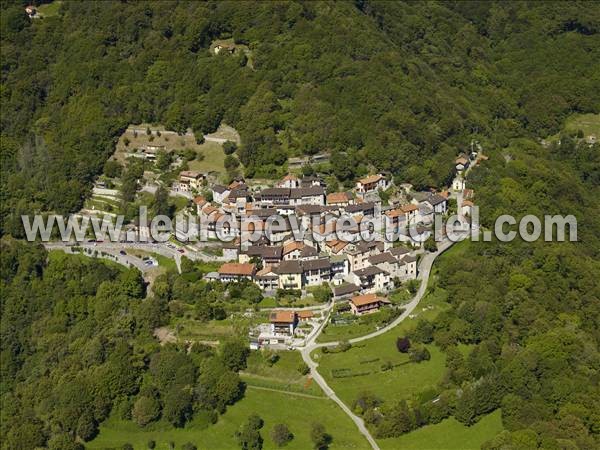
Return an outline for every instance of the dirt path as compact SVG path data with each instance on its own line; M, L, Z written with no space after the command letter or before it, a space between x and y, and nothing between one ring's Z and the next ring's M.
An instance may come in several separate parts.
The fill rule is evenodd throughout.
M247 389L252 389L268 391L275 392L307 398L318 399L323 400L327 400L327 397L323 396L319 396L291 391L287 391L278 389L263 387L251 385L247 385Z

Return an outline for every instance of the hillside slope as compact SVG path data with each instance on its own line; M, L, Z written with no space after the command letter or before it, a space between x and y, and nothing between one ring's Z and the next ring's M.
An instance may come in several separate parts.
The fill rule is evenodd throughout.
M35 210L73 211L80 207L93 179L114 148L115 139L129 123L158 122L178 131L191 126L197 133L213 131L222 120L240 130L243 145L238 152L249 176L279 176L289 155L332 152L331 169L343 184L373 167L392 171L397 178L422 187L440 185L449 180L452 159L473 137L493 146L505 146L514 135L545 136L557 130L565 116L573 111L596 112L600 109L600 7L592 3L545 3L463 2L260 2L101 2L63 3L57 16L30 21L18 2L2 2L2 198L2 231L18 234L18 214ZM231 37L250 49L251 67L245 52L215 55L208 50L214 39Z

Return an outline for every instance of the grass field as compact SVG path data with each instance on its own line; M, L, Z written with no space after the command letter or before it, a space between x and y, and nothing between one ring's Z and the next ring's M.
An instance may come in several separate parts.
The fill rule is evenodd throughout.
M271 388L307 394L315 396L324 396L318 385L311 380L308 376L301 375L298 368L302 362L301 353L294 351L280 351L276 353L279 358L273 365L269 366L266 361L264 352L256 351L251 353L247 363L248 367L244 371L241 378L247 383L252 386Z
M114 158L120 162L124 162L128 154L147 145L162 146L169 152L190 149L203 154L204 158L200 160L193 160L188 163L189 169L204 172L224 172L224 162L225 156L221 144L213 141L207 141L202 144L197 144L193 134L181 135L165 130L165 126L145 124L131 125L120 137L117 143ZM226 125L222 125L212 136L239 142L239 136L236 130ZM151 128L151 135L147 135L146 130L147 126ZM157 132L162 133L159 137ZM129 145L125 145L126 140Z
M249 387L244 398L229 408L216 424L207 426L204 421L198 420L181 429L175 429L159 422L152 430L142 429L132 422L118 420L111 418L100 426L100 433L96 439L86 444L86 448L91 449L117 448L126 443L131 443L136 450L146 449L149 440L156 440L156 450L167 450L169 441L175 442L177 449L187 442L192 442L200 449L223 450L236 450L240 448L235 438L234 433L251 413L257 413L265 422L261 434L264 440L263 449L268 450L277 448L271 439L270 432L273 426L278 423L285 423L294 435L294 439L285 446L286 450L302 450L312 448L310 437L310 427L313 422L321 422L332 437L331 450L340 449L369 449L368 443L359 433L354 424L342 411L338 406L326 398L318 399L295 394L257 389Z
M204 155L204 159L200 160L193 160L188 163L190 170L194 170L202 172L224 172L224 162L225 156L221 144L208 141L196 147Z
M62 2L61 0L56 0L50 3L37 6L38 13L42 18L49 17L57 15Z
M427 389L435 386L441 379L445 370L445 354L434 345L427 346L432 358L419 364L408 362L408 355L397 352L395 344L397 337L406 335L416 324L419 318L433 319L442 311L448 307L446 291L436 286L436 278L435 271L430 280L429 291L411 315L392 330L378 337L356 344L348 351L341 353L323 353L320 349L313 352L313 357L319 364L319 371L344 402L351 406L352 402L363 392L370 392L385 400L407 399ZM380 366L389 361L395 366L392 370L382 371ZM445 257L456 251L452 248Z
M568 131L572 131L583 130L584 136L588 136L592 134L595 134L597 138L600 137L600 114L574 114L568 118L565 122L565 129Z
M377 441L382 450L394 450L398 449L407 450L479 450L482 443L492 438L503 429L501 421L501 411L497 410L479 419L477 423L470 427L461 424L452 417L444 420L438 424L426 426L397 438L381 439Z
M346 352L342 353L323 355L319 360L319 370L332 388L347 405L351 406L354 400L362 393L368 392L373 394L385 401L392 401L402 399L407 399L429 388L434 388L442 378L445 370L446 355L435 346L431 345L427 346L432 359L417 364L410 362L407 354L399 353L394 345L398 334L394 333L387 333L379 339L373 339L371 344L361 347L355 346ZM382 364L389 361L395 366L391 370L381 371ZM334 378L334 374L340 374L344 377Z

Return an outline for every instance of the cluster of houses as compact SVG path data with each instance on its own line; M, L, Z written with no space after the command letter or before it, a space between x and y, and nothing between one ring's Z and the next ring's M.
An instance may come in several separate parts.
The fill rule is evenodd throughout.
M448 193L414 192L407 203L384 207L380 201L366 201L364 197L390 187L390 182L385 174L369 175L358 181L353 192L336 192L327 194L323 180L313 176L297 177L289 174L272 187L254 191L242 180L236 180L228 185L214 185L210 187L211 195L194 197L195 208L209 238L216 238L219 220L226 216L231 220L221 223L220 237L226 236L230 240L223 245L223 255L228 262L223 264L217 273L208 274L212 278L227 282L250 280L267 292L281 290L301 290L326 283L330 285L336 298L340 298L389 292L403 282L417 278L417 259L414 254L431 234L431 225L436 214L445 214L448 207ZM336 219L342 216L351 217L358 223L368 218L376 218L394 229L412 228L410 233L399 235L402 245L384 239L367 241L360 239L358 226L343 231L357 239L340 239L336 231ZM179 184L192 191L203 183L203 174L187 171L180 174ZM268 218L275 215L283 218L283 224L271 227L269 234L264 234L257 240L248 240L245 235L266 228ZM291 229L294 222L302 227L304 231L300 239ZM251 216L253 221L245 231L240 222Z
M271 346L302 344L303 332L298 333L299 326L303 323L312 323L316 318L312 310L274 310L269 315L269 323L261 325L251 333L250 340L250 347L254 350L266 345ZM388 299L383 296L373 293L369 294L361 294L350 297L348 302L350 310L353 314L358 316L373 313L377 311L383 306L391 303ZM316 326L317 322L312 324Z
M368 176L358 181L352 191L327 193L325 182L320 177L287 175L272 187L252 188L239 178L228 185L208 185L206 176L197 172L180 172L178 183L181 189L195 194L204 186L204 194L193 197L196 211L209 237L216 238L219 220L225 217L233 219L222 223L220 238L226 236L230 238L223 246L223 255L227 262L206 278L227 282L252 281L268 294L278 290L304 291L312 286L330 285L335 300L347 300L351 312L356 315L373 313L389 302L384 296L402 283L417 278L417 253L432 233L432 225L437 215L448 213L449 192L414 192L409 184L400 186L405 195L399 201L383 206L378 194L392 186L389 177L383 173ZM313 321L312 313L305 311L274 311L253 342L257 347L266 343L291 345L297 337L298 326L303 321ZM387 240L342 239L335 232L341 216L353 218L357 225L372 219L398 230L410 230L410 234L399 232L397 243ZM282 217L284 221L256 240L247 239L246 234L266 229L272 216ZM464 182L459 186L463 199L463 214L473 206L471 190L465 189ZM457 178L461 176L471 160L462 156L457 159ZM343 230L348 235L358 237L361 230L357 227ZM301 225L303 232L299 237L292 228L293 223ZM251 227L244 229L242 222L252 216Z

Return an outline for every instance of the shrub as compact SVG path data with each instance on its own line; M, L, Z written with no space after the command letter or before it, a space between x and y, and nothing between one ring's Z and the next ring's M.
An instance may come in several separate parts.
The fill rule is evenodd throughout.
M340 352L345 352L351 348L353 346L347 341L342 341L338 344L337 349Z
M301 362L298 367L297 369L300 374L302 375L306 375L310 372L310 368L306 363L302 362Z
M393 368L393 364L389 361L385 361L381 366L381 370L383 371L387 371L392 369Z
M428 360L432 357L431 356L428 350L425 346L417 346L419 347L412 348L409 353L409 356L411 361L419 363L419 362Z
M187 442L182 446L182 450L197 450L197 448L193 443L189 442Z
M398 337L396 342L396 346L399 352L402 353L406 353L409 351L411 344L410 345L410 340L406 337Z
M293 438L293 436L286 424L276 424L273 428L271 432L271 437L274 443L279 447L283 446Z
M264 424L263 420L258 414L254 413L248 417L248 425L252 428L257 430L262 428Z
M143 397L138 398L134 404L132 411L132 417L135 422L140 426L144 426L153 421L157 419L160 414L160 405L158 401L153 397L141 396Z
M325 428L322 424L318 423L313 423L311 429L311 439L313 442L315 450L326 450L331 441L331 436L326 432Z
M223 145L223 150L226 155L230 155L234 153L237 149L237 144L234 142L230 141L226 141Z

